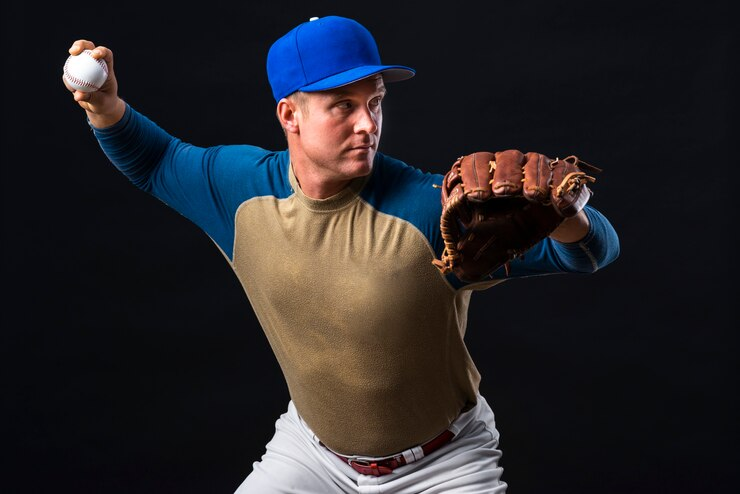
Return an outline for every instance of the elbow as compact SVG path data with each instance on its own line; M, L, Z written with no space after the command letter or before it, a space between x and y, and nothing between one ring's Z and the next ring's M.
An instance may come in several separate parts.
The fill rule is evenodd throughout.
M621 252L621 248L619 240L617 236L613 234L604 245L604 247L597 258L591 254L594 261L592 273L602 269L616 261ZM583 246L584 250L589 251L585 246Z
M587 207L586 210L591 226L591 230L587 236L579 244L581 248L590 259L592 266L591 272L595 272L613 263L620 256L621 250L620 240L616 231L612 225L602 214L595 210Z

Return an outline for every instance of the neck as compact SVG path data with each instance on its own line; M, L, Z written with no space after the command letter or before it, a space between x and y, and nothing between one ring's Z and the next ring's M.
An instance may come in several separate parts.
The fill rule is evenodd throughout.
M303 194L312 199L325 199L335 195L345 188L350 184L351 179L335 180L331 180L309 169L304 168L291 161L294 175Z

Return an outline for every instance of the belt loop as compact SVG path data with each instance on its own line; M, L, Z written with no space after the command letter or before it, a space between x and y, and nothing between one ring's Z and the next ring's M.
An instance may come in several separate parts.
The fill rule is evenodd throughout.
M402 454L407 464L417 461L421 459L425 456L423 449L420 445L405 451Z

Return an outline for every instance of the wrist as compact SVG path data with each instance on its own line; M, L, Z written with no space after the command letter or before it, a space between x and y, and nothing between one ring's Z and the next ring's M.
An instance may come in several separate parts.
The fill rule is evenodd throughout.
M112 126L119 122L124 116L126 109L126 103L120 98L116 98L110 109L106 109L100 112L95 112L90 109L86 109L87 117L90 125L95 128L100 129Z
M582 210L574 216L565 219L549 236L553 240L563 243L574 243L580 241L587 235L590 230L590 223L584 210Z

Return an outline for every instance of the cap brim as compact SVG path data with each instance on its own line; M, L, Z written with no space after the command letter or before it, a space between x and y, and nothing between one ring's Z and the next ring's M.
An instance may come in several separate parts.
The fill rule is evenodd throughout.
M299 90L306 92L314 92L332 89L350 84L379 73L381 73L385 82L396 82L409 79L415 75L415 70L408 67L395 65L393 66L383 65L381 66L364 66L355 68L326 78L311 84L299 88Z

